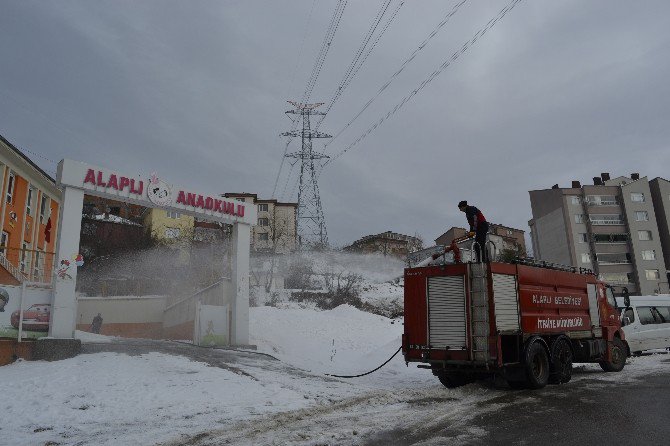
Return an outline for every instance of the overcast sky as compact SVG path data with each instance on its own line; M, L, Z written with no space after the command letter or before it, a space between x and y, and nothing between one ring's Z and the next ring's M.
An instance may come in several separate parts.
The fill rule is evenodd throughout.
M528 190L570 185L572 179L588 182L602 172L670 177L670 1L643 1L524 0L456 61L355 147L326 167L319 182L330 241L339 247L364 235L389 230L422 236L428 243L452 226L463 226L466 221L455 205L463 198L480 207L490 221L526 230L531 217ZM269 199L285 148L279 133L290 129L287 100L301 98L337 2L333 0L277 1L0 1L0 133L31 156L44 170L55 172L53 161L69 158L132 173L158 172L165 180L208 192L252 192ZM326 117L319 130L336 135L391 76L456 4L456 1L406 1L368 59ZM372 105L325 150L331 156L346 147L400 102L506 5L506 0L467 1L451 19ZM383 1L349 0L310 100L329 103ZM295 201L295 171L287 182L288 167L284 166L276 196L284 201ZM313 146L322 151L324 139ZM393 0L389 13L401 2Z

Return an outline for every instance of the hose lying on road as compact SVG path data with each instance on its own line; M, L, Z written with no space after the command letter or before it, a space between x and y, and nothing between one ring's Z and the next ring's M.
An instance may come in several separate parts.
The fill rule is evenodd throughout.
M380 369L393 359L400 351L402 348L402 346L398 348L398 349L389 359L382 364L376 368L368 372L362 374L354 375L343 375L325 374L326 376L349 379L350 378L355 378L365 376L370 374Z

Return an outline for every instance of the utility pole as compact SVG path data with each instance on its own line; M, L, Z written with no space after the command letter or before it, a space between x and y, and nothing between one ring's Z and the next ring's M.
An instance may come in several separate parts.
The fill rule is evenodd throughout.
M302 130L293 130L280 134L283 136L300 137L302 142L302 148L300 152L288 153L284 156L294 159L293 163L300 161L300 170L298 198L297 221L300 248L310 247L323 248L328 246L328 240L326 226L319 191L315 166L315 161L330 158L326 155L312 151L312 138L329 138L333 136L310 129L310 115L324 115L326 113L314 110L324 103L306 104L293 101L287 101L296 108L285 112L287 114L302 115Z

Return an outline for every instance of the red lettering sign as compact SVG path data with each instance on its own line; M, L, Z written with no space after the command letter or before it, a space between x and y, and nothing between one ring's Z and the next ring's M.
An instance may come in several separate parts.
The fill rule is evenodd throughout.
M117 176L115 174L111 174L109 180L107 184L107 187L111 187L118 190Z
M92 170L94 169L88 169L88 171L85 178L84 183L90 183L95 185L95 172Z
M186 204L185 194L184 191L179 191L179 193L176 202L179 204L187 205Z

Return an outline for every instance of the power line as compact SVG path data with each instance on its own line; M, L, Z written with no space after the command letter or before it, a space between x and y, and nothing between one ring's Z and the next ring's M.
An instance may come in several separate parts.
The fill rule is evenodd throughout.
M404 3L404 0L400 2L393 12L372 44L366 51L366 47L370 41L387 10L392 0L389 0L385 3L383 3L375 18L373 23L365 36L361 45L358 50L337 89L333 97L329 103L325 111L326 115L345 90L361 68L376 46L379 41L395 18L398 12ZM318 122L315 128L318 129L326 116Z
M292 173L295 166L295 163L292 163L290 168L284 186L282 193L280 196L280 200L284 200L286 192L289 182L291 178Z
M390 85L404 70L428 44L449 21L467 1L468 0L462 0L454 6L438 24L428 36L410 55L402 64L399 69L394 72L389 79L377 92L374 96L370 98L359 112L339 131L333 137L325 146L326 148L351 125Z
M504 7L500 12L483 27L476 32L472 38L464 43L460 49L453 53L451 57L447 59L429 76L425 79L409 94L391 110L361 135L351 144L324 163L322 169L328 164L341 156L359 143L364 139L386 120L398 111L420 91L431 82L462 55L490 29L495 25L522 0L512 0L509 4Z
M338 0L338 2L332 16L325 36L320 49L305 90L303 94L302 104L306 103L309 99L320 73L340 22L343 13L346 7L348 0ZM275 196L277 187L285 161L289 146L292 140L291 136L287 141L285 146L273 189L272 197ZM294 132L297 128L299 120L293 120L290 132Z
M346 7L348 0L338 0L338 3L332 17L323 42L319 52L309 80L301 101L304 104L309 101L313 90L315 86L328 53L337 30L343 13Z
M313 0L313 2L309 12L302 39L296 62L291 78L290 86L288 92L289 90L289 95L293 87L298 69L300 66L301 59L304 48L305 41L308 34L312 16L317 0Z

